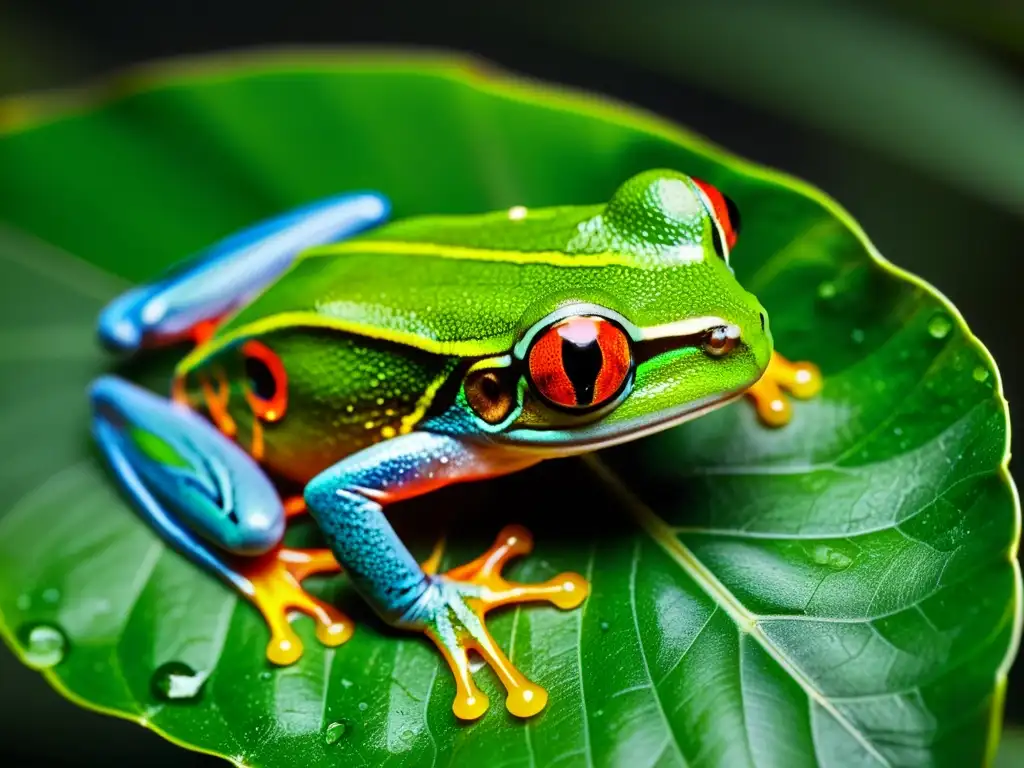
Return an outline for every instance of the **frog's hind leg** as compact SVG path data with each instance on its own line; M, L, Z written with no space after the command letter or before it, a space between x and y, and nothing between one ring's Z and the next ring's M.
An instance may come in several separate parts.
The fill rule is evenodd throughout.
M90 393L94 436L120 485L125 489L138 513L169 545L228 584L259 608L272 634L266 651L270 661L279 664L293 663L302 655L302 644L288 621L289 611L305 612L317 621L317 636L325 645L338 646L352 634L352 623L347 617L306 592L300 583L311 574L339 572L338 564L328 550L297 550L282 546L286 512L276 489L252 458L195 413L118 377L104 376L93 383Z
M365 192L337 196L313 203L257 224L217 243L178 266L154 282L133 288L110 303L99 317L98 331L101 342L112 351L127 353L189 339L201 342L213 332L219 320L264 289L289 267L301 251L312 246L344 239L383 222L389 213L389 201L377 193Z

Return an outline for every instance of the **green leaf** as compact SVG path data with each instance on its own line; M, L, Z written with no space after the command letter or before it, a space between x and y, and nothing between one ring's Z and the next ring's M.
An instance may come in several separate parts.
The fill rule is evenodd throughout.
M260 766L360 765L978 765L995 753L1007 666L1019 639L1018 506L1006 471L1008 424L996 369L954 309L928 286L884 262L846 212L804 183L740 160L670 124L626 107L513 79L454 59L283 55L147 70L90 92L6 103L0 112L0 258L0 364L6 367L0 428L3 516L0 520L0 610L5 639L60 690L84 705L134 719L185 745ZM357 615L354 639L335 651L318 646L308 619L296 622L308 652L296 666L272 671L263 659L266 631L253 608L161 544L122 501L89 443L84 387L111 364L94 349L91 326L97 309L119 291L236 228L305 200L351 188L380 188L395 201L395 216L600 201L633 172L662 165L684 170L723 187L743 211L744 232L733 255L738 277L763 300L784 355L819 362L827 380L821 398L796 405L794 423L778 432L760 428L747 404L737 404L675 430L586 459L550 462L512 477L448 489L394 509L420 549L442 528L450 532L449 564L474 555L507 521L532 526L539 548L515 570L526 581L577 569L592 580L593 593L581 610L519 609L493 617L494 633L519 666L553 694L547 711L525 724L503 712L495 681L479 675L495 706L480 723L459 726L449 710L455 686L426 642L385 628L335 579L316 587ZM163 357L146 380L161 385Z

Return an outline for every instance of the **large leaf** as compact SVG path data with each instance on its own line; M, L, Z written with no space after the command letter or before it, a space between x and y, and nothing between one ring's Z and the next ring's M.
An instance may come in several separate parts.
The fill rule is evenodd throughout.
M624 107L517 81L452 60L283 56L142 73L86 94L9 103L0 114L0 217L12 225L0 241L0 360L6 369L0 433L4 517L0 521L0 611L7 642L63 692L87 705L137 720L184 744L254 765L758 765L975 765L990 757L997 737L1006 669L1016 647L1018 623L1017 506L1005 469L1008 424L995 367L952 307L927 286L884 262L844 210L807 185L740 160L671 125ZM726 189L743 212L745 230L733 257L739 278L763 299L784 353L818 361L827 379L821 399L797 405L793 424L781 431L763 430L744 403L592 459L552 462L514 477L450 489L395 509L399 523L419 523L421 547L440 526L450 530L449 563L473 554L504 524L516 518L535 528L539 551L516 570L529 581L576 568L592 580L593 593L581 610L522 609L494 617L495 633L522 669L553 692L548 710L525 724L495 707L480 723L461 727L451 715L453 684L436 654L422 640L392 632L366 614L338 580L319 585L362 619L354 639L336 651L318 647L307 619L298 622L308 653L295 667L272 671L263 659L266 631L252 608L159 543L118 497L88 442L83 387L109 364L93 349L90 324L97 309L118 290L244 224L304 200L350 188L380 188L394 199L396 215L602 201L630 174L657 165L686 170Z

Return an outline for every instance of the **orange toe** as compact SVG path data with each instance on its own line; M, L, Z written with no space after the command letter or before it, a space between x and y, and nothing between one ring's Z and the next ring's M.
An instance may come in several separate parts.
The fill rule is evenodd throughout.
M564 609L578 607L590 591L587 583L579 574L565 573L543 583L525 584L508 581L502 575L503 568L512 558L529 554L533 545L532 536L521 526L509 526L500 533L491 548L475 560L444 573L443 587L449 609L441 612L424 630L441 651L451 669L456 682L456 695L452 710L460 719L471 720L482 716L490 703L474 683L468 660L468 650L476 651L492 669L506 690L506 709L517 717L531 717L544 709L548 700L547 691L524 676L504 653L487 628L485 616L491 609L506 605L533 602L547 602Z
M784 391L796 399L809 399L818 394L822 387L822 376L817 366L808 362L791 362L776 352L774 353L764 374L746 393L753 402L759 418L768 426L777 427L786 425L792 419L792 406Z
M338 573L340 568L329 550L302 550L280 547L268 554L241 563L237 569L247 580L250 587L245 593L263 616L272 635L267 647L267 659L276 665L290 665L302 657L303 649L301 641L291 627L289 613L295 610L310 616L317 622L316 634L321 643L330 647L341 645L352 636L354 625L348 617L333 607L311 595L302 587L301 582L310 575L322 573Z

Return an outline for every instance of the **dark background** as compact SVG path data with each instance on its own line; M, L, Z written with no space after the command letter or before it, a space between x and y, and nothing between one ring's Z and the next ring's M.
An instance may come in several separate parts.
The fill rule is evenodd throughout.
M1016 265L1024 240L1024 2L916 0L821 3L720 0L716 2L501 2L268 2L4 0L0 3L0 95L72 85L139 61L244 47L358 44L414 45L474 52L514 71L618 97L680 122L742 155L808 179L847 207L887 258L925 278L952 299L1000 365L1010 406L1018 416L1024 379L1020 358L1022 321ZM221 761L180 750L135 725L81 710L60 698L37 674L20 666L9 652L0 648L0 765L223 765ZM1024 674L1015 674L1007 698L1007 725L1024 724Z

